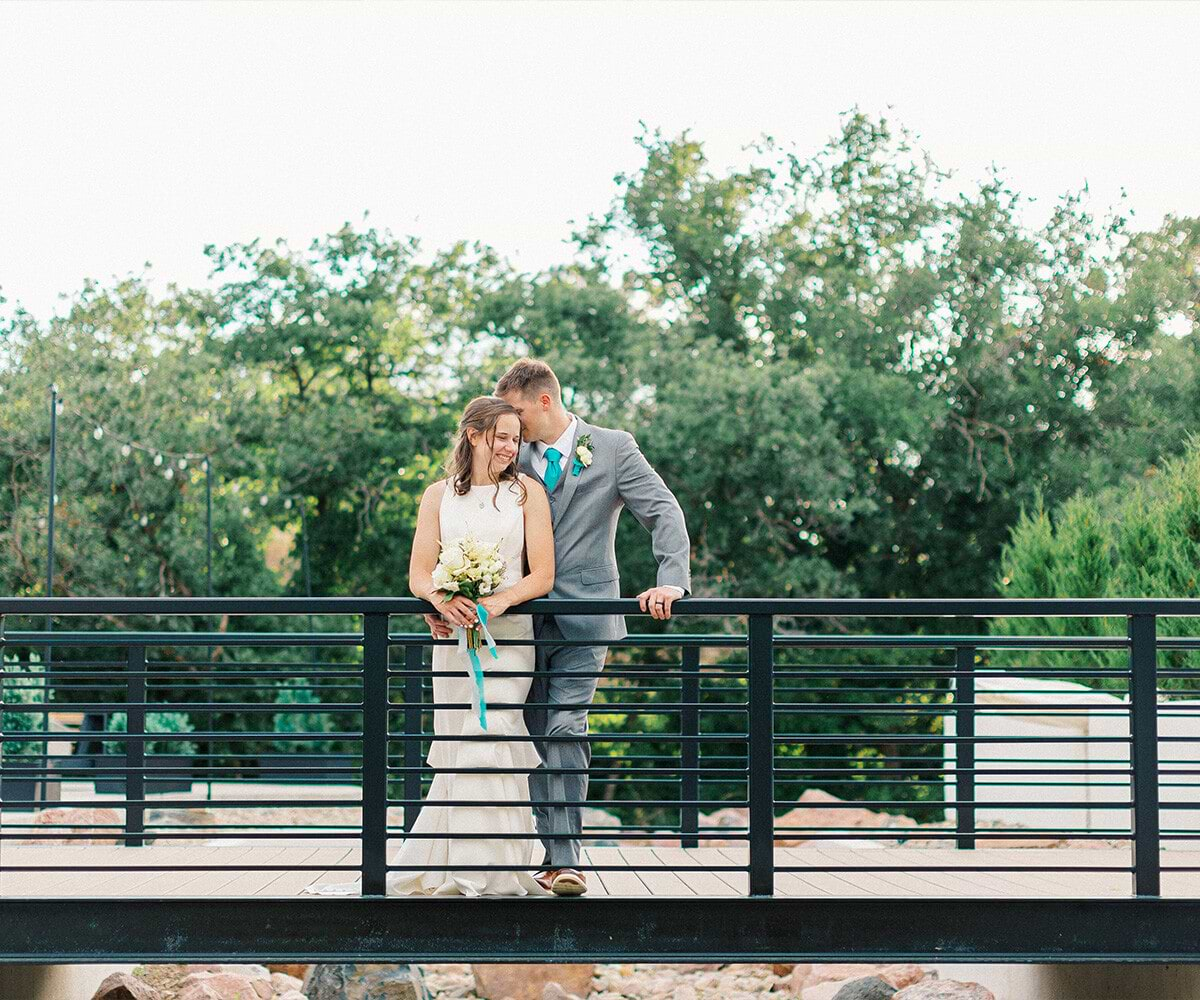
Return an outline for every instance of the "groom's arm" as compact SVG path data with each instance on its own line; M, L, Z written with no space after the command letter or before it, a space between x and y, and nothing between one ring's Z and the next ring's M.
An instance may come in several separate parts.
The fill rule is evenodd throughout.
M671 491L645 458L632 435L621 431L617 474L619 494L640 524L651 534L653 551L658 565L657 588L677 588L680 593L671 593L671 599L690 592L690 542L682 509Z

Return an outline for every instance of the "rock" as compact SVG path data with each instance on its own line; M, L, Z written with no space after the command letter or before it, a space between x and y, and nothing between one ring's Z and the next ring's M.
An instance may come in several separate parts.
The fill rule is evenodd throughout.
M831 1000L844 985L843 981L836 980L822 982L805 988L798 993L800 1000Z
M185 983L185 988L194 985L204 985L221 1000L269 1000L275 992L266 976L252 978L235 972L219 971L200 971L189 974Z
M917 983L927 978L937 978L936 971L927 972L920 966L913 964L894 964L881 967L875 973L886 982L898 990Z
M119 972L110 975L103 980L91 1000L161 1000L162 995L157 989L127 973Z
M309 1000L425 1000L426 996L419 974L408 965L360 963L356 964L315 964L311 966L303 983L302 990Z
M583 1000L577 994L569 993L556 981L552 981L545 985L542 992L541 1000Z
M994 993L975 982L964 982L949 980L929 979L908 987L894 994L891 1000L995 1000Z
M819 963L811 965L798 965L793 972L791 988L794 993L800 994L803 989L832 981L842 981L856 979L876 974L876 966L869 964L841 963Z
M283 993L277 994L274 1000L307 1000L307 997L302 993L296 990L289 990Z
M228 973L242 976L249 979L269 979L270 973L266 966L255 964L198 963L185 965L184 970L188 973Z
M223 1000L220 994L206 983L202 982L194 982L185 986L177 995L176 1000Z
M795 964L777 963L771 966L772 974L781 978L785 978L791 976L795 968Z
M294 975L280 971L272 971L270 975L270 982L272 986L277 993L282 993L290 990L301 991L303 984L303 979ZM290 968L295 968L298 966L290 966ZM272 967L273 970L279 967Z
M279 973L293 977L297 980L297 989L304 978L310 966L309 964L295 964L278 963L274 964L267 964L266 967L269 973Z
M48 838L32 838L27 842L41 845L105 845L118 844L120 840L118 835L123 826L122 815L110 808L53 808L39 811L33 820L40 825L48 824L62 828L53 830ZM88 834L92 837L66 837L71 835ZM110 828L106 830L96 830L97 826Z
M671 1000L697 1000L697 994L694 988L689 985L685 984L676 987L671 996Z
M556 983L566 993L586 998L590 992L594 970L593 964L524 965L508 964L471 965L475 980L475 991L479 997L489 1000L543 1000L544 991L549 984ZM310 1000L326 1000L322 997L310 997Z
M878 976L869 976L846 982L841 987L833 996L833 1000L891 1000L897 990Z

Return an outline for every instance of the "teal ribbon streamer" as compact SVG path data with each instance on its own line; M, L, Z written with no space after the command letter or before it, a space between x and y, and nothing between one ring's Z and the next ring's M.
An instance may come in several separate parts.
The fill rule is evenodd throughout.
M470 661L475 687L473 702L479 716L481 728L487 731L486 705L483 673L477 650L466 646L466 629L460 633L459 648L467 652ZM475 607L480 623L481 632L493 659L498 659L498 653L495 641L487 628L488 612L482 605L477 603Z

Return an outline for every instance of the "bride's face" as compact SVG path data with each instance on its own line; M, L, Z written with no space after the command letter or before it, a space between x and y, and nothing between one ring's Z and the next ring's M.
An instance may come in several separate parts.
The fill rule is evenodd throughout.
M472 441L477 463L482 464L486 463L490 473L497 476L510 466L515 460L519 450L521 438L521 426L519 418L514 414L504 414L499 418L491 435L482 432L475 434Z

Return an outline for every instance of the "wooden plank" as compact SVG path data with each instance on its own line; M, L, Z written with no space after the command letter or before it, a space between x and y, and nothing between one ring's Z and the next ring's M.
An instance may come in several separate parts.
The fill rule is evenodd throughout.
M648 887L635 872L615 870L601 872L602 880L608 895L640 897L652 895ZM626 865L619 848L611 847L591 847L588 852L593 864L604 865Z
M694 856L693 850L681 848L657 847L652 849L654 854L662 863L676 868L678 877L685 882L694 895L707 897L742 895L716 873L708 871L699 859Z
M636 873L654 896L694 896L695 894L679 876L672 872L643 870ZM663 864L662 860L656 856L654 849L649 847L626 847L618 849L625 862L632 866L646 866L657 867Z
M585 871L588 887L587 895L593 897L610 895L602 877L606 873ZM598 863L592 857L591 852L596 848L588 847L581 847L580 858L580 864L584 866Z

